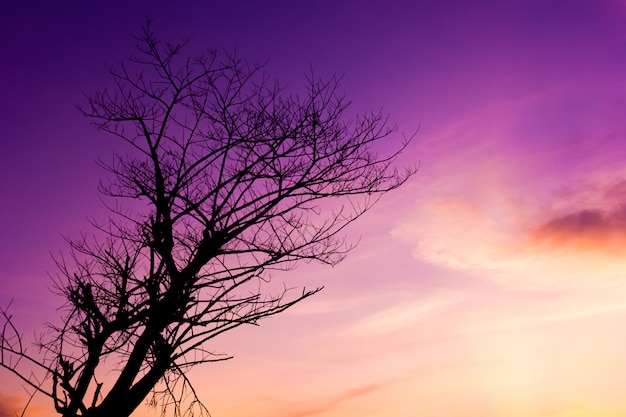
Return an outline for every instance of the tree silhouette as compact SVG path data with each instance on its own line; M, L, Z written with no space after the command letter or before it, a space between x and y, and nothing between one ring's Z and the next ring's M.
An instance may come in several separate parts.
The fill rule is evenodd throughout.
M138 40L137 53L110 70L116 88L91 94L81 111L100 129L122 139L128 146L109 163L100 163L110 174L99 190L113 201L109 222L96 225L99 238L70 241L69 254L56 260L60 271L55 284L65 301L61 325L50 325L38 343L38 354L28 353L7 309L0 310L5 319L0 338L0 365L17 375L35 392L52 398L57 413L65 417L129 416L144 400L174 415L209 414L186 375L187 369L203 363L230 359L210 351L207 342L222 333L281 312L317 292L322 288L296 290L270 281L273 271L293 269L300 261L317 261L334 266L351 247L342 236L343 229L363 214L386 192L401 186L416 170L412 167L399 171L392 165L409 140L403 139L387 156L379 156L373 147L394 132L380 112L349 118L344 115L349 103L338 93L338 79L323 81L310 75L304 97L288 95L262 72L261 68L224 51L211 50L192 58L183 53L188 42L160 42L147 24ZM114 380L106 386L102 378L113 367ZM133 211L116 202L131 199Z

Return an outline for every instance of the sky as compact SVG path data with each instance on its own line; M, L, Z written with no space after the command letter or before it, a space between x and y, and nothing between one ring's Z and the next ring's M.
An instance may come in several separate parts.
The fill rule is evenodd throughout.
M103 219L108 215L97 194L97 181L105 175L94 161L108 157L123 144L97 130L75 109L86 93L111 85L106 68L132 53L141 25L150 17L159 36L175 40L193 34L192 47L222 46L254 61L266 62L266 71L283 83L297 88L311 67L321 76L342 75L342 88L355 111L383 110L405 135L418 134L399 162L419 165L419 172L402 188L388 195L347 232L347 238L360 244L335 268L310 263L279 277L292 285L325 285L323 292L256 327L240 328L215 340L213 349L235 355L234 359L197 368L190 374L213 417L360 417L453 415L463 417L613 417L626 415L626 331L626 150L626 2L618 0L436 1L238 1L222 2L77 2L9 1L1 5L0 128L0 306L8 305L27 336L56 315L61 300L50 292L54 256L67 248L64 238L90 231L88 218ZM12 416L27 400L19 381L0 370L0 417ZM52 404L38 398L28 416L54 416ZM156 411L141 407L133 416L155 416Z

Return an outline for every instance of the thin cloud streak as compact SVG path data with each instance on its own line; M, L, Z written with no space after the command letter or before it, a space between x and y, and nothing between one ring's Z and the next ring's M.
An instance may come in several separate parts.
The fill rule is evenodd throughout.
M322 402L322 404L300 411L288 415L287 417L306 417L321 414L337 406L342 403L358 397L364 396L370 394L383 388L385 385L373 384L355 388L354 388L328 400Z
M226 414L240 416L254 414L261 416L282 417L306 417L318 415L336 415L335 410L339 407L350 401L373 395L382 390L397 383L401 380L399 379L385 381L362 385L343 391L336 395L328 394L320 397L319 393L313 393L314 395L301 400L291 398L287 400L281 396L269 395L263 395L253 398L230 409Z
M457 301L458 297L451 295L437 295L422 299L418 299L388 308L373 314L360 320L346 330L345 333L348 336L376 336L397 331L400 329L413 325L443 311Z
M566 309L559 311L553 311L534 314L527 314L511 317L497 318L490 322L471 324L467 324L458 332L462 334L475 333L516 331L522 329L531 328L588 318L596 316L622 313L626 311L626 303L617 303L606 305L598 305L583 307L579 306L574 309Z

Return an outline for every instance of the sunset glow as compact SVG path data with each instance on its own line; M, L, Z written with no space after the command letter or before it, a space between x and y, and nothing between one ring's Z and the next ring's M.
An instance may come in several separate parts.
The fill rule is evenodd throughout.
M193 50L222 45L253 61L266 62L266 72L297 92L311 68L320 76L343 75L342 86L354 112L382 109L398 127L397 136L417 134L398 164L419 164L419 171L405 187L387 195L345 234L358 245L337 268L311 263L273 277L291 287L325 285L324 291L256 327L240 328L217 339L211 349L234 355L234 359L193 369L190 376L213 417L384 417L388 416L529 417L616 417L626 415L626 143L626 2L617 0L447 1L351 1L200 2L152 4L146 1L96 4L80 2L5 5L0 16L2 52L0 116L2 215L0 219L0 306L13 305L10 310L28 338L57 316L62 301L50 291L55 266L51 257L66 249L64 238L91 232L89 219L104 219L108 214L97 194L98 180L106 175L94 161L128 151L121 142L89 125L74 107L87 93L111 85L105 64L114 64L134 51L133 37L148 17L160 37L176 39L192 34ZM0 417L18 416L29 397L16 377L0 369ZM26 416L55 416L52 402L37 396ZM135 417L159 416L159 411L142 406Z

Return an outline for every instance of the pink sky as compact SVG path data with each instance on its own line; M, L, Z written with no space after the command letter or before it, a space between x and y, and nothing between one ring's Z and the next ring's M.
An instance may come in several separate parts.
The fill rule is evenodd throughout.
M107 216L95 190L101 172L93 160L107 157L122 144L94 130L74 107L86 93L110 84L105 68L133 51L132 37L149 16L163 38L194 34L193 46L224 45L255 61L269 59L267 71L296 90L311 64L318 74L344 74L343 86L356 111L382 107L407 135L420 130L402 161L421 164L419 173L404 188L388 196L347 233L359 246L335 269L310 264L278 277L294 285L325 285L325 291L257 327L241 329L216 340L213 349L233 354L236 359L196 369L192 374L213 417L325 417L442 416L479 417L614 417L626 415L626 332L626 165L626 3L617 0L525 1L408 1L274 2L233 1L219 7L192 1L183 6L150 6L148 2L109 2L106 8L78 2L4 6L0 18L0 39L5 64L0 68L0 111L2 215L0 221L0 305L14 299L12 310L28 336L54 315L60 300L50 295L47 272L55 273L50 254L66 249L61 235L75 236L88 228L87 218ZM0 417L11 416L26 398L18 381L0 370ZM52 405L41 399L32 410L32 416L52 416ZM136 417L158 415L142 408Z

